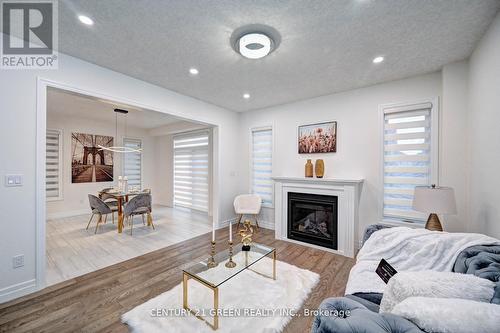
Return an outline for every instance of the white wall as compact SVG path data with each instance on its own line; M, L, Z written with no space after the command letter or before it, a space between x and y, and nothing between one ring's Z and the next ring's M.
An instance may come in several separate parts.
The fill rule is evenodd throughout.
M115 136L115 124L112 122L103 122L85 118L66 117L60 114L50 114L51 103L49 101L48 105L47 128L63 130L63 157L62 161L63 179L63 187L62 185L63 196L62 200L47 201L47 218L53 218L88 213L89 209L87 193L94 194L106 187L111 187L117 184L117 177L123 174L121 154L114 153L114 182L84 183L72 183L71 178L71 137L72 133L83 133ZM156 176L156 166L160 167L157 162L159 157L162 152L155 149L155 138L148 135L148 130L128 126L127 131L127 137L141 140L143 149L142 156L142 182L143 188L151 188L155 194ZM123 138L120 132L116 142L123 142Z
M322 158L325 162L325 178L365 178L360 199L360 225L358 231L360 235L367 225L380 222L381 197L381 176L381 127L378 109L379 104L406 102L422 99L431 99L442 95L442 86L441 73L434 73L403 80L396 81L271 108L244 113L241 118L242 127L240 138L246 159L244 172L246 189L249 190L249 151L249 132L252 127L272 125L274 133L273 175L278 176L303 176L306 158ZM338 140L337 153L302 155L297 154L297 126L308 123L333 120L338 121ZM453 166L459 156L455 153L454 138L460 134L448 128L454 124L454 110L450 109L443 113L441 123L449 123L442 132L445 147L452 146L453 152L443 156L443 164L446 168ZM459 87L450 89L458 94L462 85L454 82L463 78L459 74L451 80ZM264 218L273 223L274 217L272 211L268 209L264 213ZM455 176L443 178L453 184L445 184L455 186ZM462 222L465 218L462 210L456 219ZM463 230L460 223L450 229ZM464 185L458 182L460 191L463 191ZM463 117L462 113L457 116Z
M219 125L216 138L219 145L219 160L214 162L219 165L220 178L215 185L220 204L218 220L222 221L233 217L232 202L233 197L242 190L237 179L239 162L236 157L241 144L234 139L238 134L238 114L173 92L89 63L60 53L58 70L5 70L0 72L0 111L1 115L0 130L3 139L0 143L2 158L0 165L0 175L11 174L23 174L24 182L22 187L0 187L0 220L3 221L0 225L0 302L36 289L41 281L36 281L35 251L37 243L36 238L36 183L37 77L48 79L63 84L103 95L113 100L123 100L126 104L138 105L145 108L199 121ZM25 254L25 266L17 269L12 269L12 257L20 254ZM224 185L223 190L220 189L222 180Z
M156 184L154 197L157 203L166 206L173 207L173 135L166 135L164 136L160 136L154 137L155 143L155 154L156 162L159 167L157 167L155 180Z
M446 216L442 221L446 230L451 231L466 231L468 212L468 182L469 174L467 148L469 138L468 127L468 61L463 61L444 66L442 73L442 88L440 132L440 164L439 181L441 185L450 186L454 188L458 214Z
M478 45L470 59L469 86L469 130L471 139L469 143L470 157L470 208L469 231L482 232L500 239L500 106L500 13L496 18L488 31Z

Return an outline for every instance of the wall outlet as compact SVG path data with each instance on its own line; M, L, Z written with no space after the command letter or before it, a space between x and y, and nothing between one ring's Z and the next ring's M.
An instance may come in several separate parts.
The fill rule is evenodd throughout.
M17 268L25 266L24 265L24 255L21 254L13 257L13 268Z

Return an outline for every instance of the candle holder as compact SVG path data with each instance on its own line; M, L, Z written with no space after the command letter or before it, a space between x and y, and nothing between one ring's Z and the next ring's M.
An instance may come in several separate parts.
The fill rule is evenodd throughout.
M232 258L233 256L233 242L231 241L229 241L229 260L225 263L225 267L230 268L234 268L236 265Z
M215 257L215 247L216 243L215 241L211 241L211 248L210 257L208 258L207 265L208 268L213 268L217 266L218 264L215 260L214 255Z

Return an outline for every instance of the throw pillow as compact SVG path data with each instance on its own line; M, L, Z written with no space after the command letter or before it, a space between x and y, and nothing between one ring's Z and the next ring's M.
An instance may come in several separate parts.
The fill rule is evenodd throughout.
M401 302L408 297L416 296L446 298L457 298L466 299L484 302L489 302L493 298L495 283L489 280L477 277L473 275L449 272L424 271L412 272L407 271L398 273L391 278L386 286L380 306L380 312L391 312L395 305Z
M404 317L418 326L423 330L427 332L444 333L487 333L500 332L500 305L461 299L445 298L410 297L395 306L392 312L393 314Z

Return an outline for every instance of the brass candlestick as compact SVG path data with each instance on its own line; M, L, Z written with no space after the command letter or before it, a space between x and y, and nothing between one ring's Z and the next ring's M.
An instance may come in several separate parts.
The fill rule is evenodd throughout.
M218 264L215 260L214 255L215 257L215 247L216 243L215 241L211 241L211 249L210 256L208 259L207 263L207 267L212 268L216 267Z
M228 268L234 268L236 265L232 258L233 254L233 242L231 241L229 241L229 258L228 262L225 263L225 266Z

